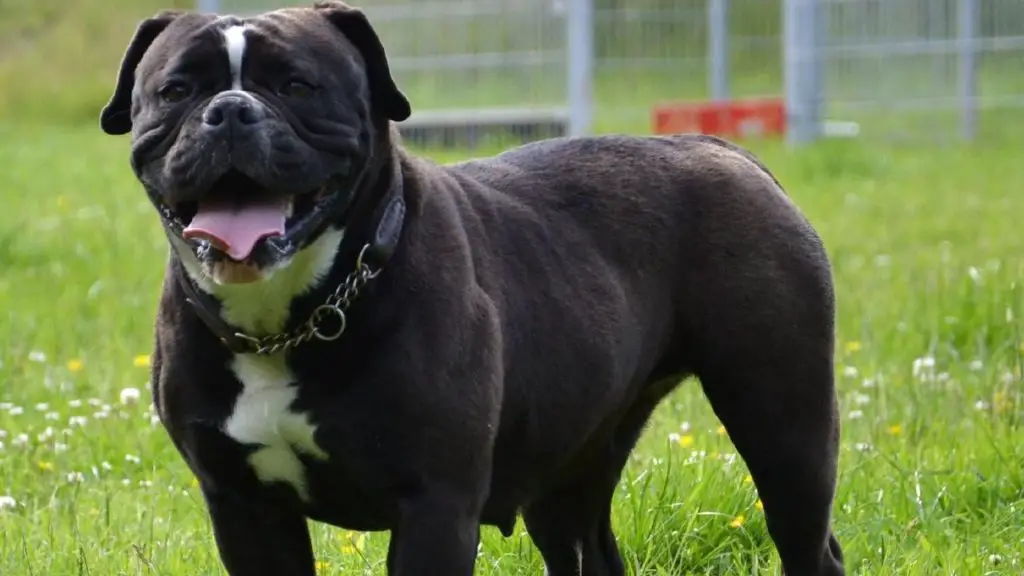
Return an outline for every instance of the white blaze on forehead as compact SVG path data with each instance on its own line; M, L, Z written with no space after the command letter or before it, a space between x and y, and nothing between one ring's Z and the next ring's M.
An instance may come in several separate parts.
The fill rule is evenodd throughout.
M245 30L245 26L241 25L236 25L226 28L223 32L225 39L225 46L228 56L232 83L231 90L242 90L242 62L246 47Z

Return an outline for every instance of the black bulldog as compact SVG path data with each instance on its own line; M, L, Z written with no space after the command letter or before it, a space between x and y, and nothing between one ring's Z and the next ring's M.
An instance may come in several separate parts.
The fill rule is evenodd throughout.
M152 379L155 404L172 441L200 482L223 564L232 576L310 576L315 570L306 518L358 530L392 532L386 567L392 576L472 575L481 525L495 525L508 535L520 513L552 576L625 574L610 522L612 496L627 458L656 405L686 377L695 375L753 477L787 576L843 575L841 548L830 530L839 430L833 378L834 298L829 261L818 236L765 167L743 149L708 136L561 138L531 144L488 158L441 166L404 151L391 124L409 117L411 106L390 75L384 49L364 14L338 1L243 18L165 11L140 24L125 53L113 93L100 118L106 134L132 134L131 166L161 218L171 248L156 324Z

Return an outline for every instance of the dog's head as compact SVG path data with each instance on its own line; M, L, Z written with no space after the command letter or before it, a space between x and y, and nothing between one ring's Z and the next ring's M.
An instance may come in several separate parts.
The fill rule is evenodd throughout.
M374 161L374 151L388 135L388 121L402 121L410 115L410 104L393 81L381 42L363 13L340 2L317 2L313 7L283 9L247 18L166 11L142 22L126 50L112 96L101 114L101 129L110 134L132 134L131 167L148 192L176 249L192 252L213 280L223 283L258 281L282 266L332 224L340 225L360 181Z

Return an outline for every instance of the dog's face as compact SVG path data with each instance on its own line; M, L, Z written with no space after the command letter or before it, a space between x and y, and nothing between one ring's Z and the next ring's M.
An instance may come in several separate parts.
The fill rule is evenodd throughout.
M191 252L215 281L223 283L257 281L283 266L345 212L354 189L388 120L402 121L411 114L408 101L393 83L382 46L363 13L338 2L318 2L311 8L284 9L245 19L204 14L165 12L141 23L124 56L114 93L101 115L101 127L109 134L133 133L131 166L149 194L176 249Z

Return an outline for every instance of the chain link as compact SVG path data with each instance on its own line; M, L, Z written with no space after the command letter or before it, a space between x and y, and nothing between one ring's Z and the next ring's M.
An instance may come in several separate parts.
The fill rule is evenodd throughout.
M323 341L334 341L343 334L347 326L347 319L345 313L357 297L365 285L379 274L380 270L371 269L363 260L365 254L370 245L366 244L362 249L356 262L355 268L326 300L323 304L314 309L307 321L289 333L276 334L260 337L255 337L239 332L234 335L253 346L253 352L258 355L269 355L293 348L314 338ZM321 324L332 317L338 324L335 329L324 331Z

